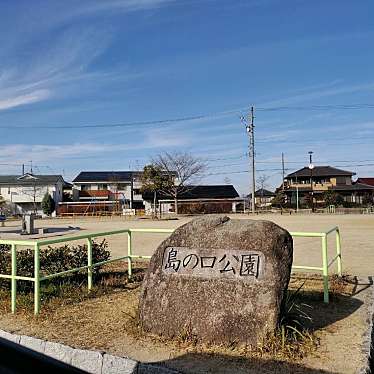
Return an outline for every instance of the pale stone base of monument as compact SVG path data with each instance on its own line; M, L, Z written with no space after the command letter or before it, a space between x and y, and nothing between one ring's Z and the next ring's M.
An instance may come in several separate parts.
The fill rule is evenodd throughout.
M199 341L217 343L227 343L236 342L250 344L256 344L270 333L275 331L279 317L280 309L290 279L293 251L292 239L289 233L272 222L252 220L231 220L227 217L210 216L194 220L179 228L159 246L152 258L143 285L140 301L139 316L142 327L146 331L169 337L188 336Z

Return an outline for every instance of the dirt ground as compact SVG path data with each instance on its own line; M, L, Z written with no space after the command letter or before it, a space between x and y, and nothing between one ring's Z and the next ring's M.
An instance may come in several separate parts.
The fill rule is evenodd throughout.
M374 215L327 215L323 214L311 215L294 215L267 214L265 215L256 215L253 219L261 219L270 220L291 231L311 231L322 232L336 226L340 228L342 239L342 249L343 271L348 274L360 276L369 276L373 274L374 254ZM78 235L84 232L96 232L127 228L175 228L189 221L193 217L183 217L176 220L161 220L139 219L120 217L104 217L102 218L84 218L54 219L40 220L36 221L36 227L66 228L68 226L78 227L82 230L70 235ZM321 246L319 238L295 238L294 243L294 265L321 266ZM141 255L151 255L167 234L135 233L133 237L133 253ZM125 235L107 237L113 257L127 255L127 239ZM328 241L329 259L334 258L335 252L334 235L331 235ZM20 226L20 221L7 222L7 230ZM247 215L239 214L230 217L237 219L247 219L252 217ZM6 238L8 236L0 231L0 239ZM336 271L336 267L332 266L330 272Z
M374 215L282 215L268 214L257 215L253 218L270 220L291 231L326 231L335 226L339 226L342 238L343 273L358 277L350 295L333 301L328 305L322 304L322 294L314 303L313 314L314 320L321 323L314 325L321 342L316 356L310 356L297 363L281 362L277 359L247 358L240 355L217 351L213 352L200 351L145 339L138 340L128 333L138 300L139 288L122 289L117 292L84 301L75 305L62 305L46 318L42 316L35 319L19 315L15 317L3 312L0 318L0 328L11 331L15 331L84 348L104 350L114 354L128 356L141 361L160 362L188 373L269 373L273 372L286 373L355 373L362 362L361 342L366 324L367 312L365 303L372 295L372 279L374 259ZM189 221L193 217L184 217L177 220L154 220L116 217L110 218L52 219L35 221L37 227L63 228L69 226L78 226L81 230L78 234L105 231L126 228L175 228ZM294 242L294 265L321 266L321 247L319 238L296 238ZM167 234L134 233L133 238L133 250L135 254L150 256ZM107 238L112 257L127 255L127 239L125 234ZM329 259L335 255L333 235L329 240ZM7 228L18 227L20 222L7 222ZM242 215L231 215L236 219L247 219L253 217ZM0 232L1 240L7 236ZM336 268L332 267L329 272L334 272Z
M10 315L8 299L0 298L0 328L11 332L39 337L46 340L59 342L78 348L104 351L116 355L130 357L139 361L156 363L179 370L184 373L236 373L240 374L275 373L283 374L288 373L312 374L323 373L341 373L354 374L364 361L364 356L361 350L362 337L365 332L365 325L367 302L372 293L370 282L359 282L354 278L348 278L344 286L339 282L332 281L332 299L329 305L322 303L321 281L318 277L302 274L291 279L290 289L296 290L300 284L305 282L300 302L304 302L312 307L307 309L312 321L308 326L318 345L305 349L305 357L292 356L288 357L283 354L249 352L242 347L205 346L182 341L166 341L151 335L146 335L139 330L136 316L141 282L138 269L135 273L135 282L127 283L117 279L105 282L104 292L88 296L83 289L77 290L82 298L77 300L73 291L70 297L63 297L64 303L59 299L52 298L44 301L42 313L38 317L33 316L32 303L21 303L17 315Z

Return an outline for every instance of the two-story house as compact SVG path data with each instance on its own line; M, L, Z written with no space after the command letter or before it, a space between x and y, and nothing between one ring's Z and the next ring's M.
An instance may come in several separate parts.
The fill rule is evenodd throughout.
M333 191L339 194L346 202L356 204L361 204L366 196L374 191L374 187L360 182L353 182L352 177L356 173L329 166L316 166L313 168L305 167L290 174L285 177L284 185L287 201L292 204L296 204L297 197L300 204L304 203L306 199L310 199L313 193L313 200L316 205L320 204L324 204L324 195L326 191Z
M63 198L63 188L65 183L63 177L60 175L36 175L29 173L22 175L0 175L0 194L5 201L11 206L14 214L33 213L42 214L41 203L43 198L46 193L49 193L57 205Z
M66 213L111 212L115 211L120 212L124 209L144 209L143 201L141 193L141 172L137 171L82 171L73 181L72 202L61 203L59 207L59 213Z

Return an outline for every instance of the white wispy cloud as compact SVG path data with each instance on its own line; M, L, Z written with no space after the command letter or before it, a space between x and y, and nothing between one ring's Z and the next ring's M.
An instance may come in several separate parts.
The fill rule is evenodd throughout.
M50 91L46 89L40 89L42 90L37 90L29 93L27 94L11 97L4 99L0 99L0 110L3 110L16 107L23 105L34 103L44 100L48 99L51 95Z
M23 105L28 105L50 99L70 95L81 95L85 92L91 92L93 87L102 86L114 79L124 81L137 78L142 74L130 70L128 66L115 66L110 71L91 69L93 62L104 53L112 41L115 31L111 26L91 27L82 24L83 18L111 11L127 13L136 11L154 9L173 1L169 0L108 0L106 1L90 1L84 2L66 1L62 6L54 2L48 3L37 8L30 4L22 8L14 21L14 29L9 31L8 40L0 39L2 46L0 53L0 111L8 110ZM50 35L46 43L44 35Z
M274 106L280 106L297 104L297 103L310 101L327 97L356 93L361 92L374 91L374 82L367 83L360 83L337 87L333 88L319 89L313 89L309 92L303 92L303 93L290 96L274 100L261 103L260 105L269 107Z

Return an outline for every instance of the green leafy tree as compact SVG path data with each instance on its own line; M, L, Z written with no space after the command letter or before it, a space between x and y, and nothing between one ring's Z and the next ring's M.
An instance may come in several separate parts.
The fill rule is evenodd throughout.
M0 214L4 214L4 209L6 204L5 200L2 196L1 194L0 196Z
M276 196L272 199L271 204L272 206L281 208L282 210L284 206L285 206L287 202L287 198L285 193L281 190L279 190L276 192Z
M343 197L335 191L329 190L324 193L324 199L326 206L333 205L337 206L342 205L343 205L344 201Z
M55 208L55 202L53 198L51 197L49 193L45 193L41 205L43 213L47 215L51 215L54 212Z
M365 195L363 197L362 202L364 206L372 206L374 203L374 193L372 192L370 193L365 193ZM1 201L0 203L1 205Z
M141 187L142 192L148 191L153 192L153 213L155 216L156 210L156 203L158 198L158 194L170 188L174 183L174 182L167 173L163 172L162 167L152 164L151 164L144 167L141 179L142 185L142 189Z

